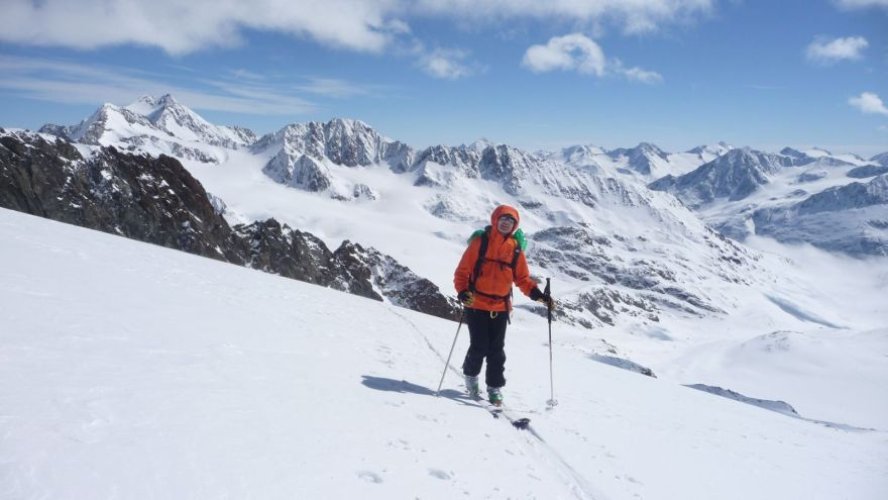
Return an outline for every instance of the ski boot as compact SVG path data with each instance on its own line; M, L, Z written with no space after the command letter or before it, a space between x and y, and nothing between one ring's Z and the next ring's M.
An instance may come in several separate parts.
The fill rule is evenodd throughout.
M480 399L480 392L479 381L478 376L464 375L465 379L465 384L467 391L468 395L473 399Z
M502 406L503 402L503 396L500 387L488 387L487 389L488 395L488 399L491 404L498 407Z

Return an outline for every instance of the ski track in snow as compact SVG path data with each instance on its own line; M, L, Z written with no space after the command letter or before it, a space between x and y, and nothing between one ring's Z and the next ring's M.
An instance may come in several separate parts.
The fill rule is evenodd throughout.
M533 426L532 422L523 430L515 429L507 418L498 419L509 426L509 432L517 432L522 436L525 449L533 451L532 455L536 457L537 461L542 461L550 467L570 485L570 489L577 498L583 500L602 500L606 498L590 486L588 481L551 446L546 441ZM426 334L412 321L389 306L388 310L409 325L425 342L430 351L436 355L442 363L448 361L435 347ZM462 373L454 364L449 363L445 369L462 378ZM468 327L463 324L459 328L459 334ZM453 355L457 355L456 348Z

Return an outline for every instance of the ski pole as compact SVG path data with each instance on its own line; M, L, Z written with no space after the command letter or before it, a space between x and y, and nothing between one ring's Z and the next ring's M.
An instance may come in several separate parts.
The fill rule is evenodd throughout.
M550 278L546 278L546 286L544 292L544 294L547 299L547 316L548 322L549 344L550 372L550 390L551 397L547 404L550 407L555 407L558 403L554 396L554 387L553 364L552 332L552 302L551 295Z
M459 332L463 323L465 309L463 308L461 311L459 323L458 327L456 331L451 349L446 362L438 388L435 394L438 398L445 377L447 368L449 367L449 363L456 344Z

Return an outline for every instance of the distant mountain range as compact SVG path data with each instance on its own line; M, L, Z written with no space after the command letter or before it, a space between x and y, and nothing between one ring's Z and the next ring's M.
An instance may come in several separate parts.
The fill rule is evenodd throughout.
M852 155L834 156L820 149L811 155L787 148L775 155L744 148L733 150L687 174L676 176L668 175L650 184L651 189L670 192L699 213L708 222L725 234L741 241L751 234L765 235L788 243L809 243L828 250L857 255L888 255L888 197L885 154L866 160Z
M383 218L391 227L368 232L361 246L379 248L393 257L389 269L403 259L425 262L389 236L410 227L425 227L410 234L419 246L454 253L473 229L484 225L487 213L499 202L516 204L532 228L528 256L533 268L572 283L559 315L565 320L591 327L623 321L655 324L663 314L701 316L724 313L733 306L729 287L767 286L779 279L757 265L759 255L725 236L741 241L752 233L788 242L801 242L857 256L888 255L888 199L885 188L888 152L867 160L851 155L835 155L822 150L765 152L720 143L673 154L648 143L612 151L588 144L537 153L484 141L458 146L435 145L421 150L383 136L361 121L344 119L290 125L260 138L246 128L215 126L168 95L160 98L144 97L129 106L102 105L93 115L75 126L45 125L40 136L19 131L3 131L4 143L51 144L51 134L61 139L50 147L79 153L57 161L47 152L45 168L72 168L112 154L177 158L197 182L220 182L206 198L218 207L216 227L262 209L256 202L263 194L245 196L231 187L247 182L247 172L260 172L279 185L291 188L293 207L313 206L324 199L338 202L343 212ZM334 215L318 212L307 218L314 226L291 230L278 221L243 220L224 237L238 239L237 259L279 274L284 267L270 264L287 256L288 231L325 233ZM447 272L427 265L416 272L433 276L433 283L449 294ZM263 256L255 236L272 231L278 257ZM380 283L392 283L397 273L371 271L370 290L381 290ZM91 178L99 183L102 175L120 178L118 171L97 168ZM7 170L21 168L22 159L4 159ZM293 209L273 214L276 219L292 217ZM11 208L45 214L21 203ZM438 314L451 314L438 298ZM213 240L223 254L234 250ZM394 291L377 294L394 301Z

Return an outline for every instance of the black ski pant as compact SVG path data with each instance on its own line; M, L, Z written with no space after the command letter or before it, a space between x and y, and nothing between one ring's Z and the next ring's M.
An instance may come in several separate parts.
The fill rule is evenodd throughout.
M509 316L509 312L498 312L492 313L487 311L465 308L465 320L469 330L470 338L470 345L463 364L463 374L478 377L485 357L487 361L485 382L490 387L501 387L505 386L504 367L506 356L504 350L505 335Z

